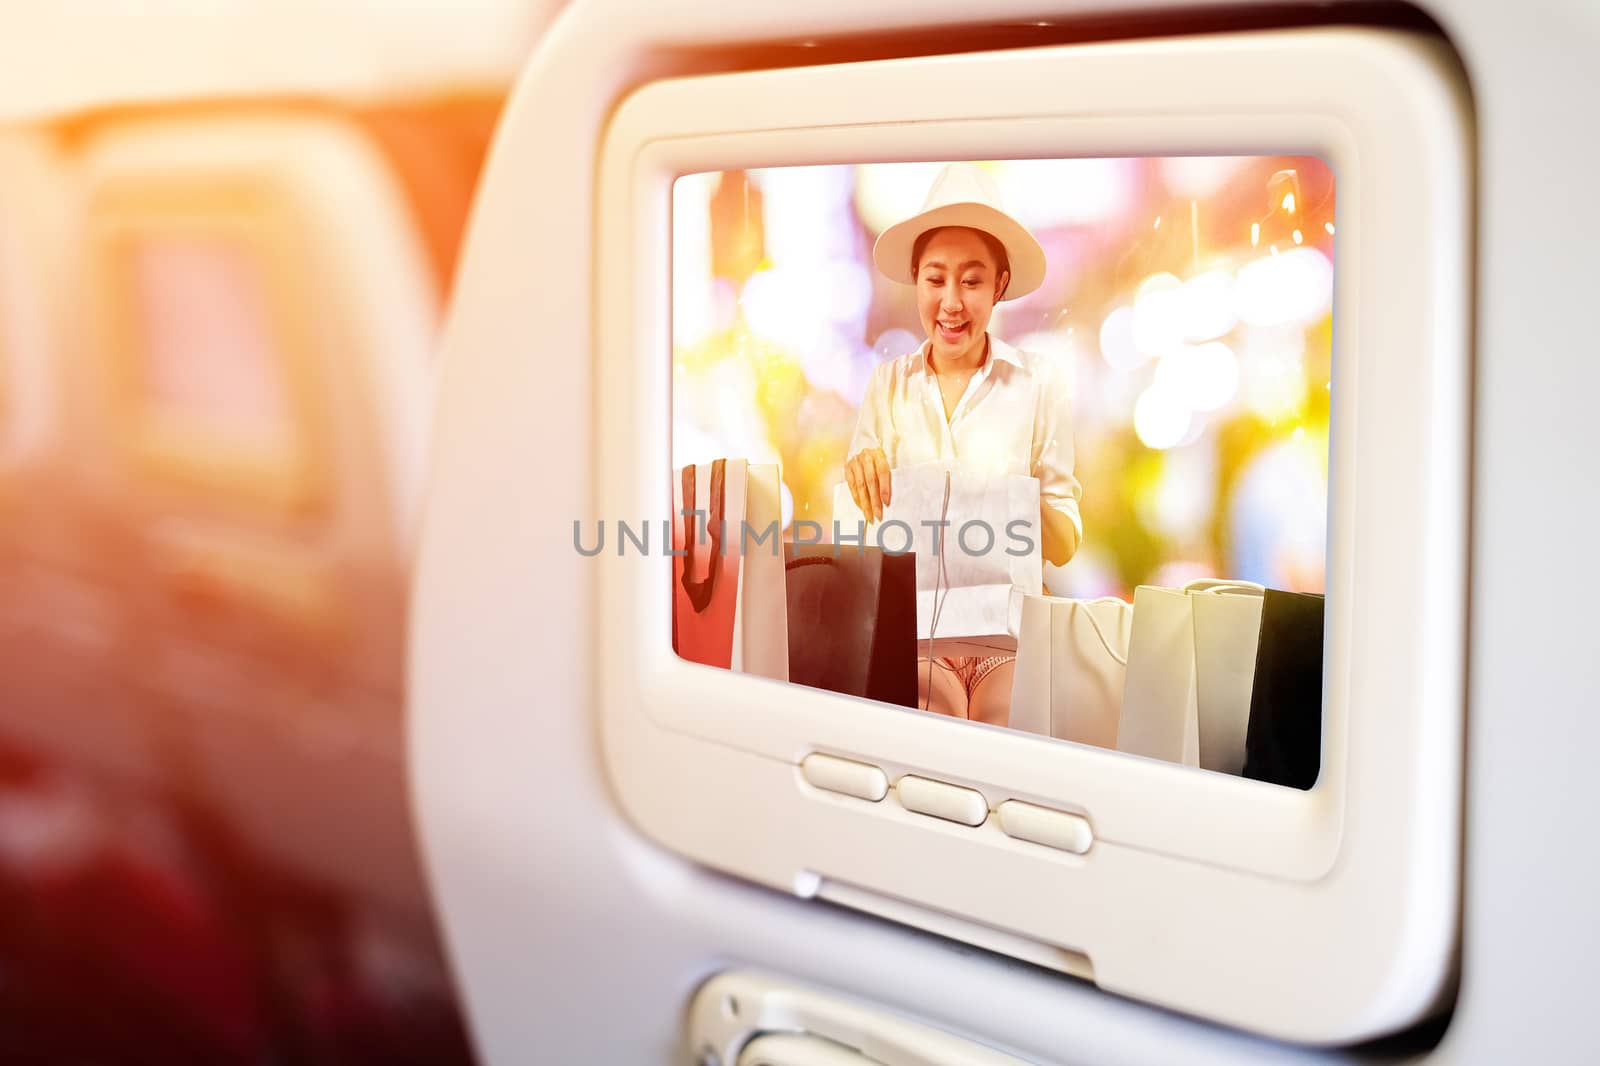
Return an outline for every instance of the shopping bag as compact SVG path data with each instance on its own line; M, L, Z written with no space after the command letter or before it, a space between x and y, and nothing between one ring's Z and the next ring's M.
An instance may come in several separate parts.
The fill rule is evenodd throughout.
M1127 669L1133 606L1121 598L1073 599L1028 595L1021 598L1021 619L1012 694L1010 725L1017 729L1106 748L1115 748Z
M797 683L910 707L918 706L915 561L911 555L888 555L877 548L785 544L789 680Z
M762 542L757 541L778 519L777 467L751 466L743 459L720 461L682 468L674 480L673 551L673 640L676 653L691 661L783 679L787 679L787 640L782 558L776 529Z
M1252 583L1230 582L1189 588L1194 630L1198 740L1199 767L1238 776L1243 770L1264 589Z
M785 557L782 548L781 490L778 465L754 464L745 466L745 500L743 524L729 522L730 537L739 537L740 575L735 611L731 669L787 681L789 656L786 593ZM730 470L744 464L743 460L730 463Z
M1021 605L1011 594L1036 595L1043 593L1040 517L1040 488L1037 478L1014 476L988 477L957 470L938 462L898 468L891 473L891 499L880 522L868 524L844 484L835 487L834 522L841 542L862 535L866 544L895 552L910 549L916 557L918 639L923 642L920 654L938 656L986 656L1016 652Z
M1302 789L1312 788L1320 771L1322 726L1324 603L1322 595L1284 592L1269 589L1264 594L1250 708L1243 776Z
M1125 684L1117 738L1118 750L1180 764L1236 773L1241 772L1262 591L1260 585L1207 579L1176 589L1140 585L1135 591ZM1253 665L1245 671L1240 666L1246 659Z
M1198 718L1194 673L1193 626L1188 594L1182 590L1140 585L1135 589L1125 683L1117 736L1117 750L1184 765L1198 766Z

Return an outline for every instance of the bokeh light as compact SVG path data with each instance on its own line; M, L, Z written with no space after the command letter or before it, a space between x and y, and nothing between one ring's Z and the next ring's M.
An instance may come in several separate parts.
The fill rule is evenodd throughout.
M863 225L875 235L919 209L939 172L941 163L893 163L864 165L858 168L855 196L856 207Z
M1161 160L1159 166L1162 180L1175 197L1182 199L1204 200L1223 189L1248 162L1243 157L1175 157Z
M1259 417L1273 423L1292 417L1298 412L1304 400L1306 385L1303 336L1299 331L1281 328L1274 330L1253 330L1248 334L1245 365L1242 369L1243 391L1247 407Z
M1182 439L1189 429L1192 411L1180 395L1156 383L1142 393L1135 407L1134 424L1139 438L1147 447L1160 450L1172 447Z
M1183 284L1180 296L1183 340L1193 343L1208 341L1224 336L1233 329L1238 320L1234 307L1234 279L1227 271L1214 270L1190 279Z
M1129 166L1127 160L1103 158L1011 161L998 166L997 182L1003 202L1014 216L1032 230L1069 224L1094 223L1122 214L1130 203Z
M873 343L873 351L877 360L884 361L914 352L921 346L922 339L909 330L897 327L883 331Z
M715 318L715 302L710 295L714 280L711 273L712 246L710 222L707 216L710 199L722 176L714 173L684 176L673 185L673 217L684 222L675 226L672 252L675 283L673 291L673 321L674 343L677 348L691 348L701 343L712 329Z
M1298 247L1257 260L1240 269L1234 288L1235 306L1240 319L1257 326L1308 325L1327 314L1331 306L1333 289L1333 271L1331 261L1318 248Z
M831 339L832 327L864 316L871 301L872 282L863 265L852 261L834 261L811 267L779 267L754 273L745 285L741 307L746 321L757 335L798 352L809 353Z
M1183 283L1174 274L1163 272L1149 277L1139 286L1133 308L1132 334L1135 346L1147 356L1160 356L1183 342L1185 330L1185 302L1183 298Z
M1216 481L1216 451L1214 447L1197 446L1173 450L1167 457L1146 514L1147 519L1164 534L1178 541L1194 540L1213 516L1216 496L1208 488Z
M1163 357L1157 367L1155 379L1158 386L1182 398L1193 411L1214 411L1230 401L1237 391L1239 383L1238 361L1230 348L1225 343L1213 341L1202 345L1179 345Z
M1144 363L1149 358L1134 341L1134 312L1130 306L1120 306L1111 311L1103 321L1099 336L1100 351L1106 363L1115 370L1130 371Z

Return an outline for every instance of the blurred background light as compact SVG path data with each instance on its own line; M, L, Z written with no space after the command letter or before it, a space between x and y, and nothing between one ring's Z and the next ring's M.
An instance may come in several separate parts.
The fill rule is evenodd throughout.
M1190 582L1218 576L1213 568L1199 561L1181 558L1164 562L1156 569L1148 583L1167 588L1181 588Z
M828 324L827 312L833 292L833 282L824 272L817 270L775 268L756 272L750 277L744 286L741 307L745 320L756 335L799 351L810 351L820 343Z
M1190 279L1183 284L1180 295L1183 339L1193 343L1211 340L1223 336L1233 329L1238 320L1234 309L1233 278L1227 271L1213 270Z
M813 352L832 335L832 326L862 318L872 300L872 280L859 262L839 261L809 266L780 266L750 275L741 303L744 318L756 335L800 352Z
M1177 198L1203 200L1211 196L1227 185L1247 162L1242 157L1174 157L1160 160L1159 167L1161 178L1168 190Z
M675 468L712 462L729 454L726 445L716 437L703 430L693 422L682 419L675 420L673 432L672 461Z
M1048 357L1051 372L1071 375L1076 361L1076 353L1073 336L1067 329L1048 329L1026 333L1016 337L1013 342L1016 347L1033 354Z
M1235 308L1240 319L1257 326L1308 325L1327 313L1331 306L1333 287L1333 265L1320 250L1309 247L1297 247L1250 263L1241 268L1234 286Z
M872 233L877 234L919 210L941 168L940 163L891 163L863 165L857 169L855 202L862 221Z
M829 280L829 305L824 309L815 309L833 322L853 324L864 319L870 308L873 288L872 277L865 265L850 259L825 262L820 268Z
M1071 224L1096 223L1123 214L1130 201L1130 169L1127 160L1111 158L1011 161L997 164L997 180L1003 204L1024 225L1035 230Z
M858 405L862 398L870 367L867 360L861 360L863 370L858 375L857 368L858 364L851 340L836 333L828 333L826 342L817 344L804 352L801 363L807 383L814 388L830 390Z
M1120 306L1107 315L1102 323L1099 335L1100 352L1105 362L1115 370L1130 371L1143 364L1149 358L1134 341L1134 310L1128 306Z
M1097 545L1085 544L1065 568L1046 563L1044 569L1044 583L1048 594L1062 597L1093 598L1122 595L1124 587L1118 575L1115 558Z
M873 345L873 354L878 362L887 361L918 350L921 346L923 339L906 329L896 327L885 330L879 334Z
M1171 448L1181 440L1189 429L1192 412L1181 396L1155 383L1140 395L1135 407L1134 423L1137 436L1146 447L1159 450Z
M708 211L710 200L721 180L720 173L683 175L673 185L673 216L683 222L675 226L672 251L674 276L673 299L673 337L675 346L685 348L697 346L713 328L715 302L712 298L712 234Z
M1181 541L1200 539L1204 527L1213 517L1215 498L1209 488L1217 479L1216 448L1201 445L1175 449L1168 452L1148 512L1152 524L1168 536Z
M1325 470L1305 446L1287 442L1272 447L1253 457L1242 472L1228 517L1234 551L1229 570L1241 577L1277 588L1303 588L1309 591L1323 590L1327 510Z
M854 232L848 212L853 183L852 168L845 166L811 166L753 170L748 173L762 192L764 237L768 258L778 266L817 264L851 257Z
M1245 358L1241 367L1242 389L1245 404L1254 413L1270 423L1296 415L1304 401L1306 386L1304 367L1304 336L1300 330L1279 328L1249 331L1246 341Z
M1196 411L1214 411L1233 399L1239 384L1238 362L1231 349L1225 343L1213 341L1200 346L1180 345L1161 358L1156 371L1155 380L1157 385L1182 397L1190 408Z
M1162 272L1149 276L1140 284L1133 306L1132 336L1135 346L1147 356L1160 356L1183 341L1185 329L1185 303L1182 296L1183 284L1174 274Z

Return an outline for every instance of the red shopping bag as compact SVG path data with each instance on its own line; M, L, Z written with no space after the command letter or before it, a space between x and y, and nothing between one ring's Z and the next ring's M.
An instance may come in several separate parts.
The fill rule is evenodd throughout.
M673 643L681 658L781 680L789 678L785 570L781 538L781 491L778 467L771 465L752 465L741 458L682 468L676 480L673 550L684 554L674 557Z
M745 486L743 477L727 478L727 461L719 459L710 464L684 466L675 482L673 526L674 649L684 660L731 669L741 560L736 543L729 545L727 515L743 515ZM739 537L737 516L731 527L734 539Z

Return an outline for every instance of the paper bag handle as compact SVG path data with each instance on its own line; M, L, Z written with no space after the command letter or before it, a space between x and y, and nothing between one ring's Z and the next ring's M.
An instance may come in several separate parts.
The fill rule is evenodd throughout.
M691 579L694 555L694 545L698 541L692 523L696 493L696 465L686 465L682 472L682 492L685 505L681 514L684 524L685 562L680 582L696 614L703 612L710 604L721 561L721 527L724 515L725 460L717 459L712 464L709 511L707 518L711 551L705 577L699 581Z
M1083 610L1092 628L1106 652L1111 659L1123 667L1128 666L1127 657L1116 652L1113 648L1100 622L1095 616L1093 611Z
M786 570L791 570L808 566L833 565L834 561L833 557L827 556L795 556L786 561Z
M1265 586L1254 582L1240 580L1205 578L1189 582L1183 588L1184 593L1209 592L1234 592L1259 596L1264 595Z

